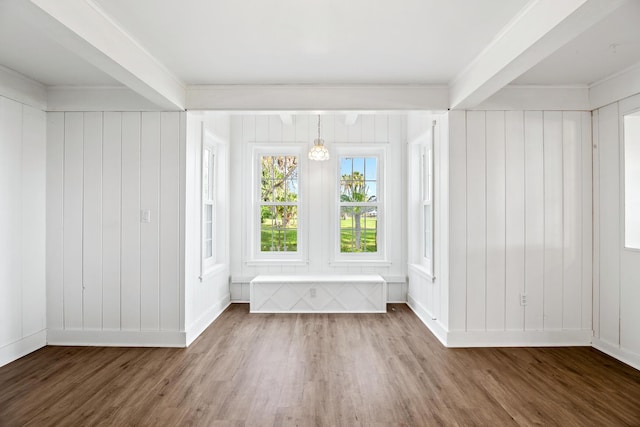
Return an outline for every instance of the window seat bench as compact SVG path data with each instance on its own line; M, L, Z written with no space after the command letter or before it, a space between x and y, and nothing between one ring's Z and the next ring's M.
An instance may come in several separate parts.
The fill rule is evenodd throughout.
M353 274L333 275L258 275L250 283L250 313L386 313L387 286L386 281L379 275L375 274L357 275Z

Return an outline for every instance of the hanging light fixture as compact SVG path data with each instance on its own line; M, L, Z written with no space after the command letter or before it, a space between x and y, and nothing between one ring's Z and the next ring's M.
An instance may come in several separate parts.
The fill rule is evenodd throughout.
M319 161L325 161L330 159L330 155L328 149L324 144L324 140L320 136L320 115L318 115L318 137L314 141L314 145L310 149L308 154L308 158L312 160Z

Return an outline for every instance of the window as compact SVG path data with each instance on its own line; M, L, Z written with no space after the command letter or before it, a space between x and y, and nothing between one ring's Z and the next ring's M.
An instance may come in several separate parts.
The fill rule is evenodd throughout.
M203 142L202 159L202 222L201 226L202 236L202 247L201 278L215 263L215 244L214 240L215 220L215 161L216 157L215 152L215 145Z
M379 253L379 222L382 216L380 199L379 156L345 156L339 158L339 199L338 203L339 209L339 225L338 229L339 254L354 254Z
M434 267L435 236L434 231L436 211L434 207L435 200L434 181L434 141L435 123L431 128L418 136L409 143L407 153L407 201L408 261L412 268L417 268L421 274L426 275L433 281L435 272Z
M260 187L258 207L259 211L259 252L272 254L298 252L298 236L299 226L298 222L300 209L299 202L299 155L259 155L260 177Z
M421 145L421 163L420 161L421 175L422 229L422 255L425 266L430 274L433 274L432 268L433 262L433 200L432 149L431 144L425 143Z
M623 120L624 130L624 184L625 248L640 249L640 191L638 190L640 187L640 111L636 113L625 115Z

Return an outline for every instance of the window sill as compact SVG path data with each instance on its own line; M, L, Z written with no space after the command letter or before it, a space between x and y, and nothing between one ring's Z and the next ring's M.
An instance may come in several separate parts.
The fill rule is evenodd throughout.
M433 281L434 283L436 278L430 273L427 270L423 265L417 264L409 264L409 269L420 275L433 283Z
M250 266L278 265L301 266L305 266L309 264L309 260L295 259L258 259L254 260L245 261L245 265Z
M199 277L200 282L202 282L214 276L219 274L224 271L227 267L226 264L216 264L206 269Z
M380 260L365 259L361 260L338 260L330 261L329 265L333 267L345 267L354 266L361 267L366 266L389 267L392 265L392 262L385 260Z

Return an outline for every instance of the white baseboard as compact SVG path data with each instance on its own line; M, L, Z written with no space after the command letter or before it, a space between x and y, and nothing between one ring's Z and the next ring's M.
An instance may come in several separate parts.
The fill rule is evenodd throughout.
M0 347L0 367L5 365L47 345L47 330L43 330L36 333L4 346Z
M566 330L544 331L449 331L439 322L431 316L426 308L409 295L407 304L418 317L439 340L442 344L449 348L480 347L535 347L558 346L591 346L592 330Z
M125 347L186 347L186 333L181 331L125 331L115 330L111 331L105 330L49 330L47 334L47 344L55 346L102 346Z
M436 337L444 346L448 346L447 341L447 331L437 320L432 318L428 311L409 294L407 297L407 304L411 309L423 323Z
M206 329L231 303L230 294L227 295L203 314L187 328L186 335L186 345L188 346L199 336L203 333Z
M447 334L447 346L453 348L476 347L544 347L567 346L591 346L592 330L555 330L553 331L449 331Z
M595 337L592 337L592 346L596 349L628 365L640 371L640 354L635 353L608 342Z

